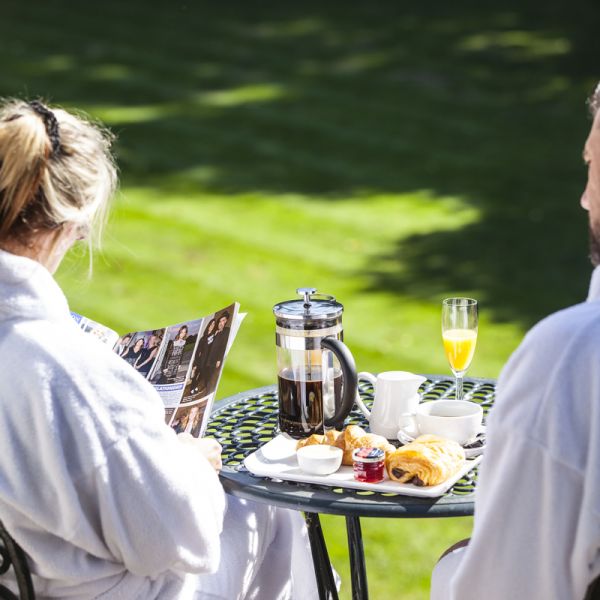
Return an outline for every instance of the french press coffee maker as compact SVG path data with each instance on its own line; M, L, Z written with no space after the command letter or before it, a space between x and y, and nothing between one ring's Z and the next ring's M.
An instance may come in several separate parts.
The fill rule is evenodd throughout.
M342 317L343 307L333 296L318 294L316 288L300 288L296 291L303 298L277 303L273 309L276 321L276 338L278 369L279 415L279 429L297 439L309 436L314 433L323 433L325 429L333 428L342 429L344 420L354 405L357 387L357 375L353 356L343 341Z

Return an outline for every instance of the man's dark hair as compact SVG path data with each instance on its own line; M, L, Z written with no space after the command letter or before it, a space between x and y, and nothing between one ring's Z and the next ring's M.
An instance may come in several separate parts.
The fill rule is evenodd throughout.
M600 83L596 86L595 90L588 100L588 105L590 109L592 115L594 118L600 109Z

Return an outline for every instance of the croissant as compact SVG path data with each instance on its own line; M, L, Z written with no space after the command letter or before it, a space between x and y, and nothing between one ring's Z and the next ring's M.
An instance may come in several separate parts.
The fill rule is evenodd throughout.
M313 445L329 445L339 447L344 451L342 464L352 466L353 462L352 455L353 450L362 447L371 447L380 448L387 453L395 450L394 446L389 443L387 439L381 436L365 432L361 427L354 425L350 425L343 430L345 431L330 430L326 431L324 435L314 434L297 442L296 449L306 446Z
M358 426L351 425L346 428L344 432L344 443L342 464L350 466L353 464L352 454L355 449L363 447L370 447L379 448L385 451L386 453L395 450L394 446L390 444L386 438L375 434L367 433Z
M323 443L326 444L339 447L343 449L344 447L344 439L343 432L335 430L336 429L332 429L326 431L324 435L324 439Z
M296 449L299 449L305 446L315 445L319 445L324 443L325 437L324 435L317 434L313 434L306 438L302 439L297 442Z
M386 467L389 478L400 483L410 483L420 486L428 486L437 485L445 481L457 472L465 462L465 454L463 448L456 442L433 435L422 435L410 443L397 449L386 455Z
M362 428L356 425L349 425L343 430L344 442L345 446L351 446L358 438L362 437L367 434Z
M311 445L320 444L335 446L343 450L344 452L343 464L348 465L352 465L352 451L354 447L352 443L354 439L358 439L366 433L358 426L348 426L344 431L330 430L326 431L324 435L317 434L313 434L307 438L299 440L296 445L296 449ZM346 457L349 453L349 459Z

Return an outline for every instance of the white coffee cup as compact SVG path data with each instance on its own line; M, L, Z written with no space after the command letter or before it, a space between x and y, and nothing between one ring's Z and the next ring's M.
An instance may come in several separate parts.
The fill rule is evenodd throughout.
M462 444L466 443L477 435L481 429L483 414L483 409L479 404L470 401L450 399L442 399L419 404L416 410L401 415L401 425L400 429L414 437L418 435L431 434L450 439Z
M427 378L406 371L386 371L375 376L367 372L358 373L358 379L367 379L374 387L374 400L371 411L368 410L357 393L356 403L369 422L371 432L389 439L397 439L397 435L400 424L401 415L415 412L419 404L420 398L418 392L419 387Z

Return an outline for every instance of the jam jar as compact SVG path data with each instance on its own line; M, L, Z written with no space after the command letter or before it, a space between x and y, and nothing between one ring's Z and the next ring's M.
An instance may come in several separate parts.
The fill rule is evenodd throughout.
M385 452L379 448L367 447L363 447L354 450L352 455L353 459L353 466L354 478L358 481L368 483L378 483L384 479Z

